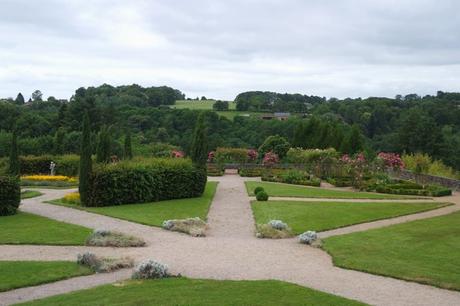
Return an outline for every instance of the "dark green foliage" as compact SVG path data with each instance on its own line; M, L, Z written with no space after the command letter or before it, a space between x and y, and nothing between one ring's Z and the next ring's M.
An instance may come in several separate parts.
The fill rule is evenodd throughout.
M218 111L227 111L229 109L229 105L228 101L224 101L218 100L213 104L213 110Z
M64 144L65 132L64 128L59 128L56 133L54 139L54 154L59 155L65 154L64 153Z
M18 151L16 130L14 130L12 136L10 151L9 162L9 166L8 173L13 176L19 176L20 174L20 169Z
M49 169L51 161L53 161L57 164L55 170L57 175L74 176L78 176L79 166L79 155L61 155L57 156L49 155L42 155L40 156L21 156L19 159L20 165L20 169L21 173L25 175L29 174L50 174L50 169Z
M4 216L11 215L15 214L20 203L21 193L20 188L19 181L17 177L0 177L0 216Z
M320 187L321 180L317 178L311 178L308 172L291 169L293 170L284 170L277 173L270 173L270 172L262 174L262 181L277 182L281 183L301 185L308 186Z
M396 194L403 195L433 196L434 197L447 196L452 194L451 190L445 187L434 185L430 185L424 186L413 182L407 181L400 181L396 183L385 183L379 184L375 186L375 190L380 193Z
M194 166L189 160L183 159L150 159L138 161L123 161L116 164L101 165L96 169L91 177L90 182L91 189L86 206L106 206L136 203L141 203L172 199L188 198L201 196L204 190L206 183L206 172L204 168Z
M129 131L125 134L124 145L124 158L127 159L132 159L133 157L131 139L131 134Z
M22 94L23 93L18 93L17 98L16 96L15 103L18 105L23 105L25 102L25 100Z
M287 152L290 148L290 144L289 143L285 138L278 135L274 135L276 136L269 136L259 148L259 155L262 159L266 153L271 152L277 154L280 159L284 158L285 157Z
M265 189L263 187L259 186L257 186L254 190L254 194L256 194L256 195L261 191L265 191Z
M257 202L258 201L268 201L269 197L267 193L264 191L259 191L256 195Z
M79 173L79 189L80 197L82 205L87 206L89 203L90 182L92 170L92 160L91 137L91 129L88 112L86 111L83 118L82 137L80 158Z
M207 134L207 130L204 121L204 113L201 113L198 117L195 127L190 152L190 156L192 160L197 166L202 167L206 165L208 151Z
M96 155L96 162L101 163L106 163L110 162L112 145L112 142L110 134L110 130L107 126L103 126L100 131L98 135L98 141Z
M318 103L323 101L323 98L315 96L310 96L298 94L283 94L272 92L251 91L240 93L235 99L236 105L236 109L242 111L262 111L285 112L307 112L309 108L313 104Z

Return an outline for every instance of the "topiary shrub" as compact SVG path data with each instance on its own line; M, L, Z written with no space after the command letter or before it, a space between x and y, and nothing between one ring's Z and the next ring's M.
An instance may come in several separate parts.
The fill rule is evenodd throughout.
M143 262L136 266L132 275L133 280L134 279L159 279L169 277L170 275L168 271L168 266L153 260L148 260Z
M254 194L256 195L261 191L265 191L263 187L259 186L257 186L254 190Z
M147 159L123 161L115 164L99 165L94 170L90 178L90 189L86 206L106 206L136 203L141 203L172 199L189 198L201 196L204 191L207 179L206 170L200 167L195 167L189 159L157 159Z
M257 193L256 196L257 201L268 201L269 197L267 193L265 191L261 191Z
M20 203L21 194L19 182L18 178L5 176L6 177L0 177L0 216L4 216L11 215L15 214Z

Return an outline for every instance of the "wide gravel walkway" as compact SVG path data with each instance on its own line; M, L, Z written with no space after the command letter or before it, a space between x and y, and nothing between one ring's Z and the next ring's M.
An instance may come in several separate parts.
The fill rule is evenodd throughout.
M69 191L57 190L40 190L45 194L41 197L24 200L19 209L58 220L93 228L103 228L122 232L143 238L148 245L142 248L129 248L123 249L49 246L0 246L0 260L75 260L78 253L88 249L97 254L107 256L131 256L136 262L150 258L168 264L173 273L180 273L185 276L193 278L228 279L238 280L247 279L276 279L290 282L375 305L460 305L460 292L441 289L435 287L334 267L329 255L321 250L296 243L296 239L273 240L255 238L253 221L249 198L244 187L244 179L236 175L229 175L212 179L220 182L208 216L209 226L208 236L204 238L193 238L186 235L65 207L42 203L42 201L61 197ZM6 305L117 281L129 277L130 271L123 270L115 273L86 276L34 287L24 288L0 293L0 305ZM373 222L322 233L323 237L377 227L449 213L460 209L460 194L454 196L441 198L443 202L448 201L456 204L445 208L409 216Z

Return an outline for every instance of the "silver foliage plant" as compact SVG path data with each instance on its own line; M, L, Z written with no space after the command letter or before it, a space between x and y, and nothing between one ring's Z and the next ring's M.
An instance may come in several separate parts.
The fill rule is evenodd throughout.
M288 228L288 225L282 221L280 220L272 220L267 223L273 228L279 230L284 230Z
M166 265L153 260L148 260L141 263L136 266L132 275L133 280L134 279L152 279L165 278L171 275L169 273L168 270L168 266Z
M318 239L317 233L314 231L306 231L298 236L299 242L303 244L307 244L309 245L311 244Z

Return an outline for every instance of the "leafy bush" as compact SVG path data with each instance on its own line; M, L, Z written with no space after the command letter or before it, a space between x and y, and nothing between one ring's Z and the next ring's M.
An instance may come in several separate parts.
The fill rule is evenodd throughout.
M254 189L254 193L256 196L259 192L264 191L265 191L263 187L259 186L258 186Z
M433 160L428 154L416 153L414 154L404 154L402 157L406 169L416 173L420 173L456 179L460 176L452 168L445 165L442 161L438 160Z
M207 178L205 169L197 168L187 159L136 159L119 162L115 164L99 165L93 172L90 179L90 187L87 206L105 206L135 203L141 203L172 199L188 198L201 196L204 191Z
M262 176L263 168L259 168L240 168L238 172L241 177L258 177Z
M145 246L145 242L142 239L127 235L117 232L97 229L86 239L86 245L91 246L116 247L138 247Z
M338 158L339 154L334 148L324 149L308 149L294 148L290 148L286 156L287 161L291 163L298 164L305 164L305 165L314 163L319 161L325 158Z
M271 152L275 153L280 159L283 159L290 148L290 144L289 143L285 138L278 135L273 135L275 136L270 136L266 138L264 142L259 148L259 153L264 157L266 153Z
M168 271L168 266L153 260L148 260L141 263L135 267L132 277L134 279L159 279L169 277L170 275Z
M19 181L14 177L10 177L4 176L6 177L0 177L0 216L12 215L16 213L18 207L19 207L21 195Z
M195 218L190 218L179 220L167 220L163 222L163 228L167 230L180 232L188 234L194 237L204 237L207 226L206 222L197 217Z
M221 147L216 149L214 156L214 161L220 164L231 163L244 163L247 161L248 157L248 150L243 148L223 148Z
M267 193L264 191L259 191L256 195L257 202L258 201L268 201L269 197Z
M311 177L310 174L304 171L296 170L284 170L277 173L270 172L266 173L262 176L262 181L278 182L282 183L302 185L319 187L321 183L321 180L317 178Z

